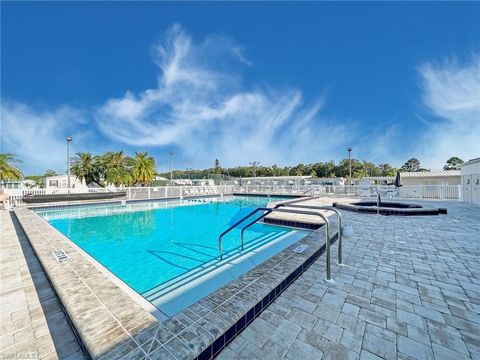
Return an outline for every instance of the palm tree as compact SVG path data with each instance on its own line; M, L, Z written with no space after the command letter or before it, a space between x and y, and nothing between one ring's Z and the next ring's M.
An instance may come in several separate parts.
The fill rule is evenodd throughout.
M8 153L0 153L0 181L5 180L20 180L22 177L22 171L13 163L18 163L22 161L16 159L14 154Z
M127 157L123 151L118 152L108 152L101 156L97 157L96 161L97 167L99 173L99 177L106 183L113 184L116 186L118 186L127 184L132 181L129 179L129 175L133 160L129 157Z
M72 174L76 176L79 180L84 181L87 185L95 182L95 163L94 158L91 153L87 152L81 152L77 153L73 164L71 168Z
M137 152L133 161L132 173L134 181L143 185L150 183L154 179L156 171L156 166L154 158L150 156L148 156L146 152Z

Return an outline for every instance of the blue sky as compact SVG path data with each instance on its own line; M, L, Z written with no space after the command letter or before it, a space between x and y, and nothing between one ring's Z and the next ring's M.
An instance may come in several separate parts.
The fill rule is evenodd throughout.
M168 151L175 150L175 167L209 167L217 157L224 166L244 165L255 160L265 165L286 165L346 158L346 147L351 146L355 158L399 166L410 157L417 156L425 167L440 168L449 156L472 158L480 155L480 3L292 3L245 3L75 2L25 3L2 2L1 49L2 152L13 152L23 160L25 173L40 172L48 168L65 171L65 135L74 135L73 151L100 153L110 150L147 151L155 157L160 170L168 168Z

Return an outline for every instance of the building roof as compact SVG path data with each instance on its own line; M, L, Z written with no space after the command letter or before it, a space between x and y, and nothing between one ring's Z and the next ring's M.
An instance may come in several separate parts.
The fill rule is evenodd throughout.
M459 166L462 167L466 165L471 165L469 164L480 162L480 157L476 158L474 158L469 160L461 165Z
M58 179L67 178L68 176L68 174L60 174L62 175L58 175L45 177L46 180ZM72 174L71 173L71 177L72 179L76 178L76 176Z
M461 170L432 170L430 171L406 172L400 172L402 178L421 178L442 177L457 177L461 176ZM366 177L363 179L374 180L391 180L395 179L395 176L387 177L389 176L379 176L377 177Z
M452 177L461 176L461 174L460 170L433 170L429 171L409 172L401 172L401 177L409 178L412 177Z

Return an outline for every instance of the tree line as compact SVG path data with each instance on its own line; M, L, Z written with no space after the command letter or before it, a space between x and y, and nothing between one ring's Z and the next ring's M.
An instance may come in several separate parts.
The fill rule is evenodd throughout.
M337 165L334 161L320 162L309 164L298 164L294 166L287 166L283 167L278 165L264 166L256 162L249 166L241 166L225 168L220 165L220 161L216 159L213 168L199 169L173 170L173 178L206 178L213 174L236 178L245 177L289 176L337 177L347 177L349 174L349 159L343 159ZM352 177L373 176L394 176L397 170L389 164L385 164L375 165L374 163L352 159ZM169 178L170 172L163 172L158 175Z
M173 178L207 178L213 174L235 178L244 177L290 176L309 176L322 178L329 177L341 177L348 178L350 174L350 159L343 159L336 163L334 161L311 163L313 164L300 164L293 166L280 167L276 165L268 166L262 166L258 162L254 162L249 166L240 166L228 168L223 168L218 159L215 159L213 168L199 169L173 170ZM368 176L385 176L391 177L396 175L397 170L406 172L425 171L429 171L428 169L422 168L419 160L415 158L408 159L399 169L387 163L377 164L363 160L351 159L351 166L352 178L360 178ZM459 169L459 165L463 164L463 160L457 157L453 157L448 159L444 167L445 170L450 170ZM168 179L170 175L169 171L158 174Z
M72 160L71 173L76 177L88 185L94 185L103 187L112 184L118 186L123 186L145 185L149 184L159 175L169 179L170 172L157 173L155 160L145 152L137 152L134 157L127 156L123 151L115 152L110 151L100 155L93 155L88 152L79 152ZM350 159L343 159L337 163L331 161L282 167L277 165L265 166L256 161L247 166L242 166L223 168L219 160L216 158L212 168L200 169L173 170L173 178L207 178L214 174L220 177L230 177L234 178L245 177L288 176L339 177L349 178L350 169ZM430 171L422 167L419 160L415 158L410 158L398 169L387 163L377 164L363 160L351 159L352 178L360 178L366 176L395 176L397 170L410 172L417 171ZM18 164L22 162L11 153L0 153L0 181L11 180L18 180L25 178ZM464 160L457 157L450 157L443 168L447 170L459 169ZM57 175L55 171L47 170L45 174L26 176L25 179L31 179L40 185L44 177Z

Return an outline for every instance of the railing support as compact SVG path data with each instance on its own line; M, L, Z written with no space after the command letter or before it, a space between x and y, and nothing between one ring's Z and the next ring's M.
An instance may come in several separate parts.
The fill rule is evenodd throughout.
M297 205L299 201L294 201L290 203L287 202L279 204L274 207L277 208L283 207L302 208L309 209L322 210L331 211L336 213L338 217L338 230L337 228L338 236L338 260L337 264L340 266L343 266L343 256L342 252L343 246L343 216L339 210L331 206L325 206L303 205ZM302 200L305 201L307 200Z
M325 250L326 254L326 281L330 282L334 281L331 278L331 265L330 242L330 223L327 217L322 214L317 212L297 210L291 209L285 209L276 208L272 209L272 213L273 212L294 213L299 214L316 216L320 217L324 220L326 228L326 246Z
M258 208L251 212L246 216L236 223L222 233L219 238L219 246L220 260L224 259L223 258L222 251L222 242L223 236L234 228L260 210L265 212L259 217L252 221L242 228L241 232L241 236L242 248L243 250L243 241L244 231L258 221L262 219L270 213L273 212L294 213L299 214L316 216L320 217L324 220L326 227L326 274L327 272L326 281L332 282L331 275L331 267L330 244L330 223L327 217L321 213L309 211L305 211L292 209L268 208Z

